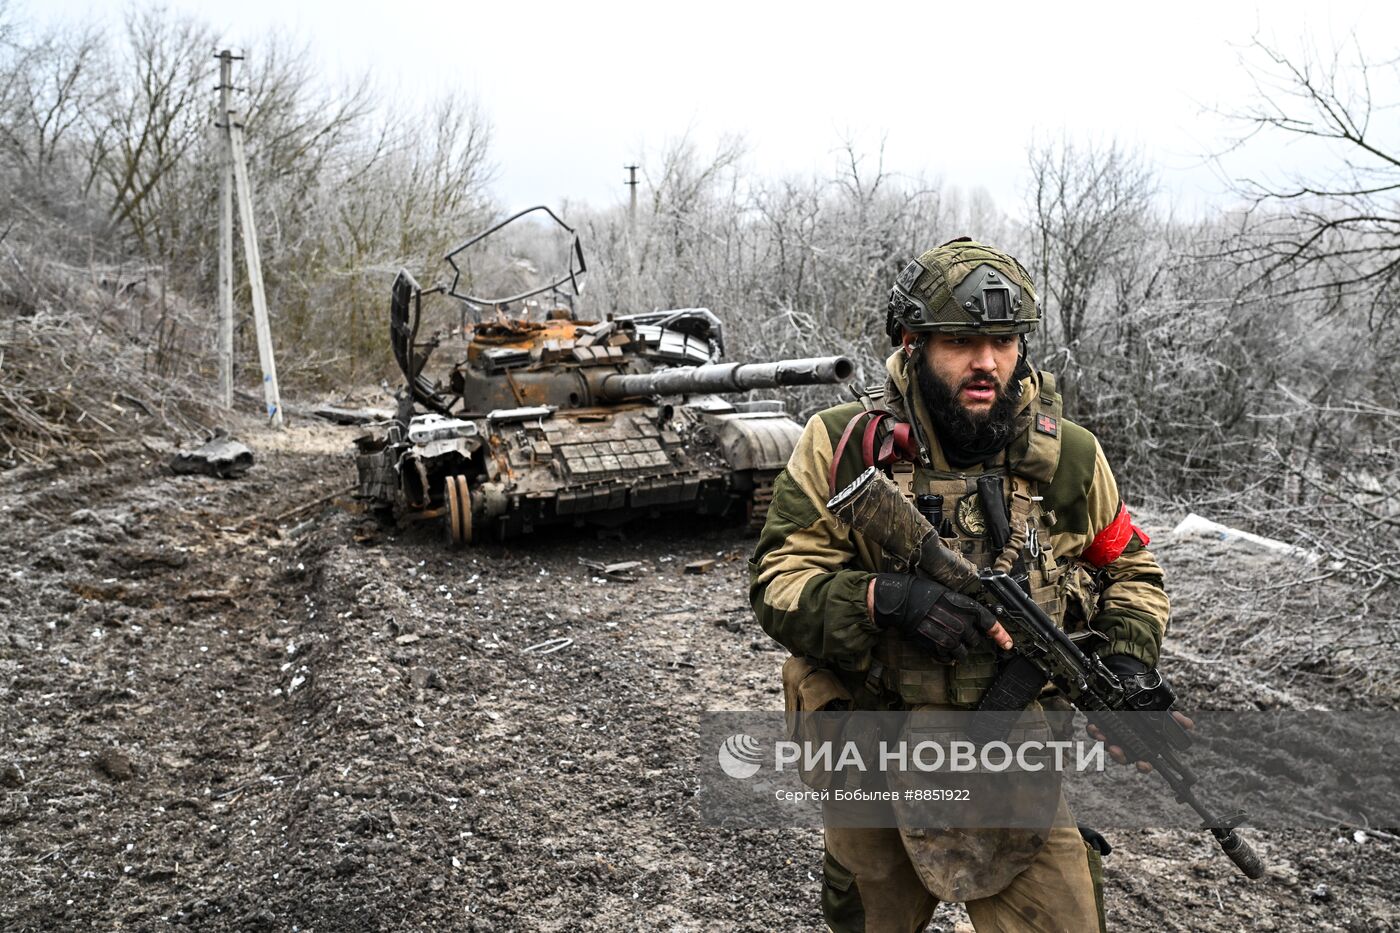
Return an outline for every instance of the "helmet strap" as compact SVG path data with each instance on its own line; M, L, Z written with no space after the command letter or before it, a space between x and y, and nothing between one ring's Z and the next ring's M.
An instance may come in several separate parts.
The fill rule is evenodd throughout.
M1020 349L1017 362L1013 371L1013 379L1019 380L1028 377L1032 375L1032 370L1028 360L1028 340L1026 334L1021 334L1019 342L1020 344Z
M901 348L907 357L913 357L917 351L921 351L924 345L925 339L923 335L916 334L906 328L902 329Z

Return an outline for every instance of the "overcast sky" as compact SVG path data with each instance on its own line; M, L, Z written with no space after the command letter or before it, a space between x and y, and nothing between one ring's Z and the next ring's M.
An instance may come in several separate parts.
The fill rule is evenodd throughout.
M271 30L303 36L329 76L369 71L385 90L424 97L447 86L462 86L477 94L494 127L495 190L505 207L584 200L603 206L625 199L623 165L657 151L668 140L688 131L704 150L725 133L743 134L749 145L748 170L757 173L831 173L844 136L873 152L885 138L887 169L942 178L967 188L984 187L1006 209L1016 211L1024 198L1026 144L1034 138L1116 139L1141 146L1160 167L1169 197L1190 212L1216 202L1224 182L1203 157L1221 147L1232 129L1211 111L1241 109L1253 95L1238 55L1256 34L1290 50L1307 41L1326 49L1355 32L1375 58L1394 57L1400 44L1400 4L1298 2L896 4L879 2L659 4L401 1L360 5L344 0L169 0L168 6L197 13L255 56L259 39ZM125 4L56 0L21 3L32 15L118 19ZM1231 165L1233 174L1306 161L1308 153L1265 142Z

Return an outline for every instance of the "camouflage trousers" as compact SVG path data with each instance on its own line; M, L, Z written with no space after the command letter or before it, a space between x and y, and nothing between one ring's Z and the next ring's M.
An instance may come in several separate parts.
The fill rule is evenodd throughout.
M827 828L822 901L826 921L833 933L912 933L923 929L939 903L922 885L896 828ZM1103 929L1100 857L1073 826L1056 826L1032 863L998 894L964 902L977 933L1082 933Z

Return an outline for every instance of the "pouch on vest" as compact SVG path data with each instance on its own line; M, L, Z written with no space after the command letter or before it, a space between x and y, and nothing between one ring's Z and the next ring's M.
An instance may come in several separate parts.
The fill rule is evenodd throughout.
M1065 571L1060 581L1061 597L1065 610L1064 627L1067 632L1076 632L1088 629L1098 608L1099 587L1093 574L1080 561L1074 561Z
M840 748L853 697L851 693L831 670L813 665L806 657L792 656L784 662L782 673L788 739L801 745L816 747L829 742L835 750ZM806 786L819 790L844 787L845 774L800 766L799 777ZM798 760L801 766L806 755Z
M997 654L994 647L984 645L970 651L966 658L952 666L948 695L948 702L963 707L972 707L977 704L996 676L998 669Z

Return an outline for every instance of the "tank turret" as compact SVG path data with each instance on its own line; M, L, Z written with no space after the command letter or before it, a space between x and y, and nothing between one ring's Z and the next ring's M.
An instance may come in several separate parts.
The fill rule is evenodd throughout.
M454 544L526 533L554 523L607 523L674 510L743 517L761 527L776 474L782 469L802 431L778 400L744 401L724 397L757 389L843 383L854 376L854 362L842 356L745 363L723 362L723 323L709 309L693 308L613 316L601 321L578 320L572 311L530 302L531 292L482 308L479 300L452 288L423 290L407 271L401 271L390 289L390 344L406 381L397 418L357 441L361 497L401 521L442 519ZM431 335L421 334L425 297L465 299L478 319ZM456 353L445 375L431 379L424 370L434 351ZM582 253L575 239L570 252L582 272ZM554 281L577 281L577 274Z

